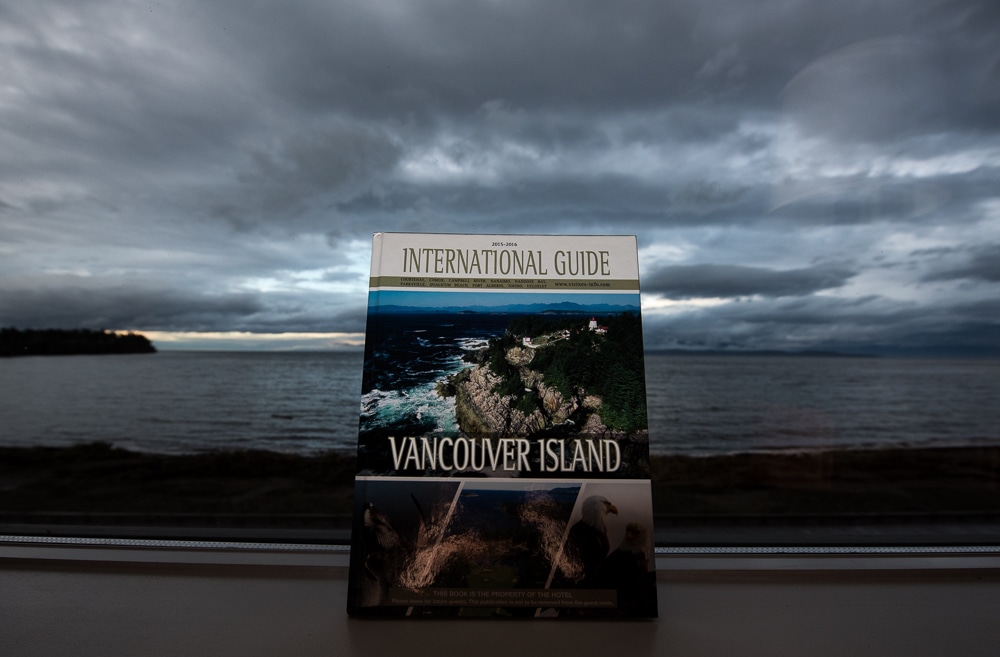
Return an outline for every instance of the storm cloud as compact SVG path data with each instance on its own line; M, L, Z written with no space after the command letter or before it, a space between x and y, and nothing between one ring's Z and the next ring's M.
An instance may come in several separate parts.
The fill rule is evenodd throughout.
M765 268L734 265L704 265L682 265L666 267L647 276L643 282L643 290L678 299L757 296L769 297L802 296L818 291L842 286L854 273L841 269L821 267L779 271Z
M363 331L371 232L392 230L494 233L630 233L638 236L647 344L657 346L990 354L1000 353L997 270L1000 218L1000 13L993 2L784 2L688 1L433 3L289 1L281 3L10 0L0 10L0 325L190 332L357 333Z

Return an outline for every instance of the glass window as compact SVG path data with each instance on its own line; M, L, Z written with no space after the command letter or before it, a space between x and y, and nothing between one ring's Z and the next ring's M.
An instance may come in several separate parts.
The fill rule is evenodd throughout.
M1000 194L1000 12L990 3L802 2L434 3L321 3L302 0L271 6L7 2L0 25L0 179L0 532L126 536L216 537L329 542L348 537L372 231L638 235L652 472L659 544L997 543L1000 539Z

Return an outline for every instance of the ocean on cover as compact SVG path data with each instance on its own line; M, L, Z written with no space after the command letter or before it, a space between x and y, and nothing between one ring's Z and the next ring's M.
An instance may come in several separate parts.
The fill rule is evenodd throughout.
M631 236L484 235L380 233L374 235L359 427L348 610L353 615L423 617L653 617L657 614L648 436L636 240Z

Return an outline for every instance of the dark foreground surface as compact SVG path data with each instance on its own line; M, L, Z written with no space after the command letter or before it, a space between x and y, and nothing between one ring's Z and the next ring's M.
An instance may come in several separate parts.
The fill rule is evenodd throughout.
M258 451L233 451L186 455L161 455L129 452L101 442L66 448L0 448L0 532L9 533L34 526L87 525L181 526L214 528L297 529L345 534L353 502L354 458L337 453L304 456ZM992 528L988 533L997 536L1000 525L1000 447L825 452L800 454L747 454L705 457L656 456L652 457L654 506L660 543L663 527L850 522L891 518L928 523L973 523Z
M631 657L647 655L809 657L928 656L995 657L1000 640L1000 623L995 622L1000 598L1000 573L995 558L880 558L746 557L724 561L674 556L657 558L659 619L653 621L472 619L429 621L349 618L344 611L348 585L346 555L306 555L199 550L133 550L111 547L0 546L0 655L103 657L108 655L250 657L273 655L367 657L374 655L421 655L466 654L474 644L476 657L504 657L527 654L603 657L625 651Z

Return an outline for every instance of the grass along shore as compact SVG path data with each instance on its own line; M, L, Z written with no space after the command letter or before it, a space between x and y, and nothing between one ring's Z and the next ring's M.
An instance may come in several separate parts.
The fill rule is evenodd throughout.
M315 515L333 518L351 515L353 500L354 458L337 452L308 456L249 450L179 455L136 453L100 442L67 447L0 447L0 518L38 514L139 514L154 517L159 514L216 515ZM1000 514L1000 446L914 449L838 450L812 453L738 454L700 457L654 455L651 460L655 515L679 518L691 517L874 514Z

